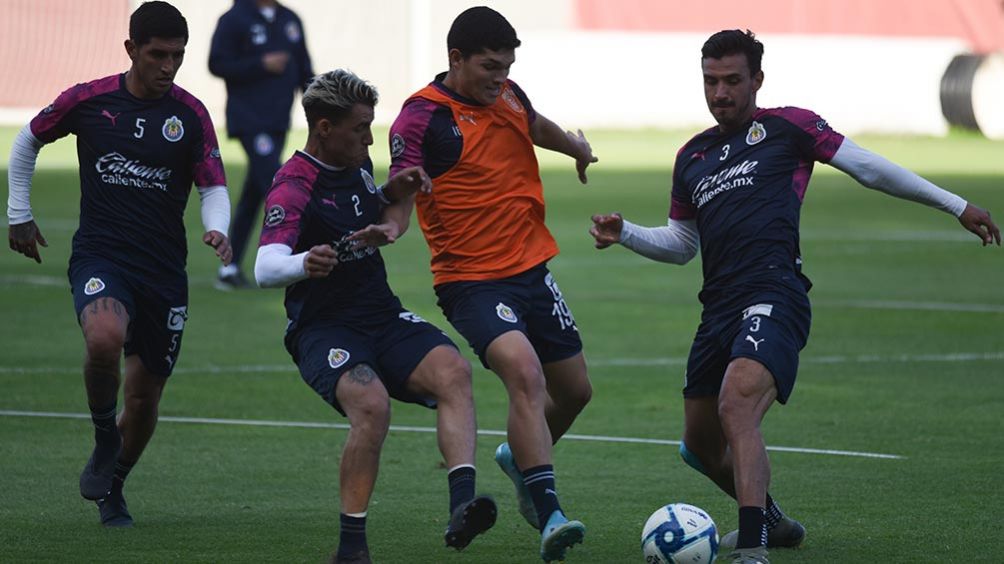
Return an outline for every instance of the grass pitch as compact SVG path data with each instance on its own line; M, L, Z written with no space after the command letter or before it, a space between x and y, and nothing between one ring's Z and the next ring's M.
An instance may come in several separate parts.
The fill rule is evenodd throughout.
M102 530L94 505L79 498L76 479L92 445L85 401L80 366L83 350L65 274L79 198L72 140L43 150L33 189L33 209L49 244L40 266L9 251L0 254L0 383L0 562L321 562L338 542L337 476L344 429L303 426L251 426L222 420L344 424L302 381L280 343L284 324L281 291L222 293L213 290L214 257L201 243L197 198L189 206L191 314L177 371L165 391L160 427L125 489L137 525L131 530ZM790 404L772 408L763 427L773 466L771 491L788 513L804 522L809 534L802 549L771 552L775 563L999 561L1004 545L999 529L1004 499L998 480L1004 455L1001 419L1004 408L1004 248L984 248L946 214L872 192L820 164L806 196L802 219L804 269L814 282L812 332ZM565 510L587 525L586 542L570 552L568 563L642 563L638 537L647 516L662 504L683 500L708 510L723 533L737 526L734 503L679 460L673 443L682 433L683 366L699 316L700 259L682 268L651 262L620 248L596 251L586 233L591 213L619 210L634 222L653 226L665 222L672 158L688 133L597 132L589 137L601 162L590 170L590 186L578 186L571 164L558 156L542 155L550 226L563 252L551 265L582 332L595 390L593 401L571 431L579 436L651 439L651 443L567 438L554 449L558 484ZM520 519L509 482L491 458L505 419L505 396L499 381L475 362L474 384L481 435L478 446L479 490L494 495L502 508L496 527L459 554L442 547L447 515L446 475L431 432L392 431L385 443L381 471L369 513L369 541L376 562L538 562L539 536ZM943 139L861 138L856 140L988 209L1004 210L1004 145L962 134ZM412 232L385 252L392 285L407 307L445 329L474 358L435 306L425 245L415 225ZM393 425L429 428L435 414L412 405L394 404ZM223 148L234 200L243 177L240 149L229 141ZM386 170L385 134L373 150L378 170ZM14 130L3 131L0 158L6 158ZM288 151L303 142L295 133Z

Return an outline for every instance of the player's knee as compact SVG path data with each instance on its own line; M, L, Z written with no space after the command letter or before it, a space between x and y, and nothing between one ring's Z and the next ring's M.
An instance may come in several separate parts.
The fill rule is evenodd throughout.
M543 373L539 366L525 365L507 371L503 377L511 401L533 403L544 402L546 394L546 381Z
M707 475L705 468L698 456L698 455L689 449L687 444L685 441L681 441L679 452L680 456L687 465L701 473Z
M351 406L346 406L352 428L357 428L369 435L385 435L389 426L391 411L390 400L386 393L371 393L355 397Z
M734 395L729 395L723 394L719 396L718 409L718 415L721 422L722 428L726 436L741 432L757 425L755 413L753 406L744 398Z
M159 404L160 394L152 391L126 390L123 396L126 407L129 411L136 413L149 414L156 414Z
M441 364L437 371L437 396L441 398L455 398L468 399L472 397L471 383L472 375L472 369L470 363L459 354L455 354Z
M572 387L569 393L574 406L580 411L591 401L593 390L590 382L588 379L584 379L576 385Z
M88 363L95 366L118 366L125 342L125 333L117 327L111 327L106 330L90 330L85 335L85 343Z
M581 412L590 401L592 396L592 389L591 384L587 379L583 379L572 385L566 385L559 389L548 389L553 401L562 409L566 411Z

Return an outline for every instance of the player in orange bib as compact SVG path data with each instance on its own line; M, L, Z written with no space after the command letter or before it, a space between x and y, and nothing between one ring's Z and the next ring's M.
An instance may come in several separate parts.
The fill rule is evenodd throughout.
M449 70L409 98L391 129L392 174L411 166L420 166L433 178L433 192L415 196L419 222L432 254L431 267L440 307L452 325L464 336L484 364L501 378L509 395L508 440L496 450L496 461L515 483L521 514L542 533L540 554L544 561L562 560L568 548L584 539L585 525L566 517L557 499L552 461L552 444L565 433L592 396L577 326L558 286L545 263L558 254L557 244L546 227L543 191L534 145L559 152L574 158L580 181L585 183L587 165L597 161L583 133L566 132L535 111L524 91L507 77L520 41L510 23L499 13L483 6L463 11L452 24L448 37Z

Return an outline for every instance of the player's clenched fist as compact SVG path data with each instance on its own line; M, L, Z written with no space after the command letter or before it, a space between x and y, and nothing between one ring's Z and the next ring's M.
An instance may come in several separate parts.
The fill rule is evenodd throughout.
M327 276L332 270L334 266L338 264L337 255L333 248L327 244L313 246L304 258L304 266L306 274L310 278L319 278Z

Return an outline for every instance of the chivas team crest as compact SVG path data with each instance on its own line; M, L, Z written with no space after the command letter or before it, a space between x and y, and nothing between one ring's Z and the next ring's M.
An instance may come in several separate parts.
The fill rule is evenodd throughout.
M343 349L337 348L333 348L329 350L328 361L331 368L335 369L340 367L346 363L349 360L350 356L349 352Z
M162 128L162 133L165 139L170 142L176 142L182 139L184 135L184 129L182 121L176 116L171 116L170 118L166 119Z
M364 169L360 169L360 173L368 192L372 194L376 194L377 188L374 178L372 176L368 171Z
M504 321L511 323L517 323L517 318L514 311L508 306L500 302L496 305L496 310L498 317Z
M98 293L105 289L105 284L100 278L92 277L88 281L85 285L84 290L84 294L90 296Z
M757 144L766 138L766 131L764 127L761 123L754 121L748 131L746 139L746 143L751 146Z
M514 93L510 89L506 88L502 92L501 96L507 105L515 111L521 113L524 111L522 104L518 101Z

